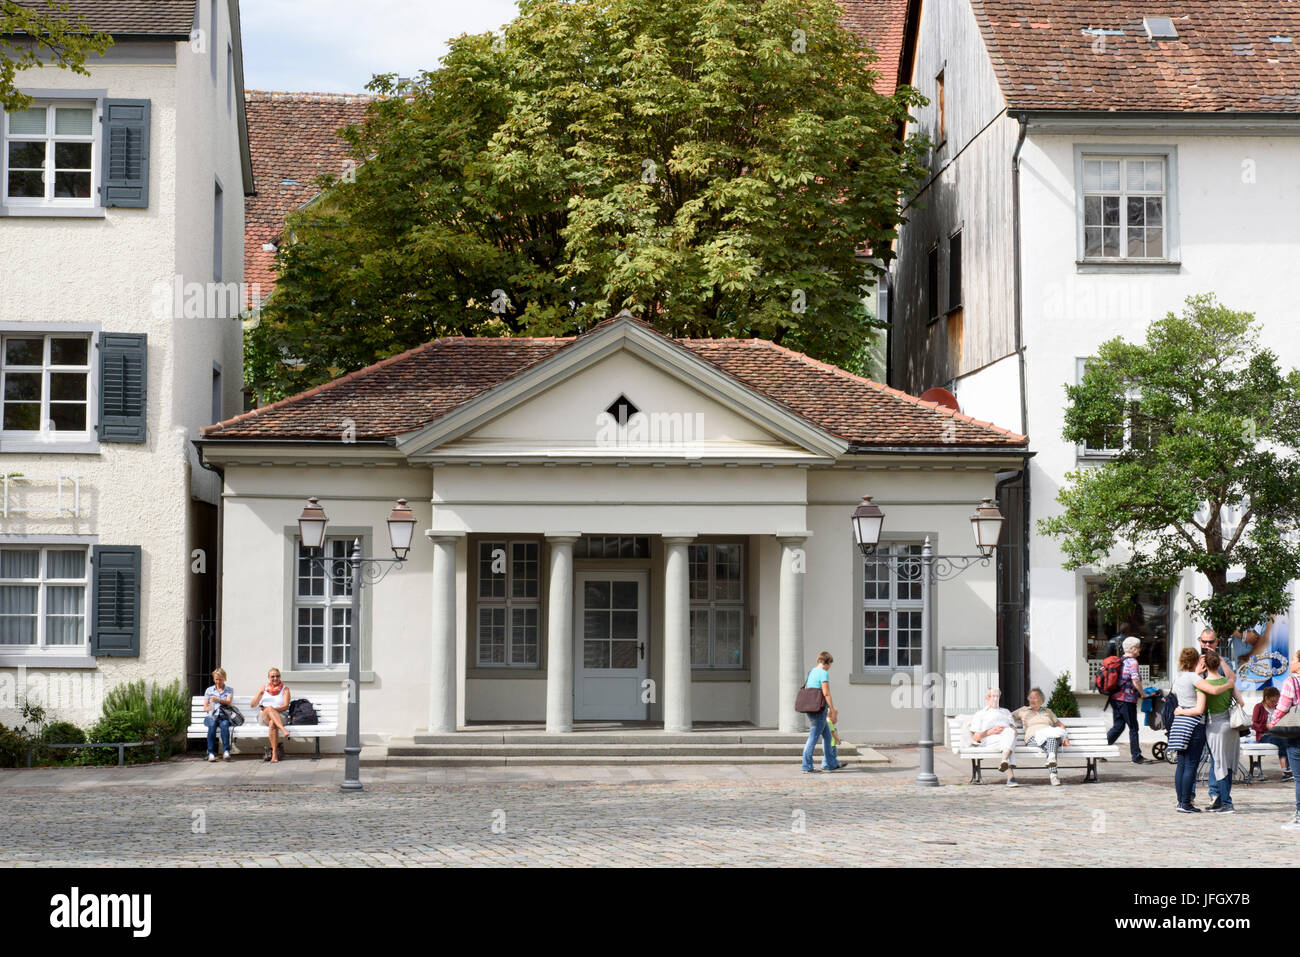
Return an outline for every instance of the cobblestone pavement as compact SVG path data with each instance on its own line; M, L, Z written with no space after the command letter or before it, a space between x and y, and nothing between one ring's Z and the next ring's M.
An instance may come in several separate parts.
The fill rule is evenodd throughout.
M1175 814L1171 766L1108 762L1097 784L1082 784L1082 770L1065 770L1062 787L1051 787L1042 771L1022 770L1019 789L1007 789L995 770L981 787L965 784L970 771L945 753L938 756L939 789L915 788L916 750L885 750L890 765L803 776L796 767L604 767L489 769L363 768L364 793L341 794L342 759L290 760L276 767L253 759L212 766L192 756L153 766L0 771L0 866L221 865L398 866L455 865L1034 865L1104 866L1225 864L1219 839L1229 839L1232 863L1291 864L1300 834L1278 829L1294 808L1294 790L1270 761L1267 782L1234 787L1235 816ZM1103 860L1095 851L1101 833L1113 836ZM1200 784L1196 802L1208 803Z

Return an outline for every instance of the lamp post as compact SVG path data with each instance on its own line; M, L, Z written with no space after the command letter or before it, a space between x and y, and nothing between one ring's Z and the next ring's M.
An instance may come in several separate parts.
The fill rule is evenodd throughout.
M980 553L975 555L935 556L927 535L920 557L886 556L893 570L905 565L912 580L920 580L922 592L921 626L922 636L921 658L922 688L917 786L933 787L939 784L934 767L933 712L929 703L936 678L932 665L932 654L930 598L932 585L958 577L976 562L986 567L995 553L1005 519L991 498L985 498L970 519L976 546ZM883 511L867 495L853 513L852 522L855 540L863 557L867 558L876 554L885 517Z
M359 758L361 750L359 727L359 708L361 628L360 595L362 587L379 583L394 567L401 567L407 559L413 534L415 519L405 499L398 499L387 520L393 558L363 557L359 538L354 539L349 558L329 560L326 556L308 556L332 584L351 591L347 727L345 749L345 776L340 788L343 792L363 790L359 775ZM311 497L299 518L300 535L303 546L308 549L323 549L328 520L317 498ZM340 573L339 565L346 566Z

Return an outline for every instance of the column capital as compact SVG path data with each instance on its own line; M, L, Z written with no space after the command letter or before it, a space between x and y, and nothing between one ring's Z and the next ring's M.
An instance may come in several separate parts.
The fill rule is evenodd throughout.
M693 533L666 533L661 535L661 539L665 545L687 545L693 543L698 536Z
M582 537L582 533L574 531L557 531L555 532L544 532L544 538L549 542L553 544L572 544Z
M783 545L798 545L802 544L809 538L813 537L814 533L810 530L797 531L779 532L775 534L776 539Z
M464 531L428 529L424 531L424 535L432 542L436 544L447 543L457 543L466 537L467 533Z

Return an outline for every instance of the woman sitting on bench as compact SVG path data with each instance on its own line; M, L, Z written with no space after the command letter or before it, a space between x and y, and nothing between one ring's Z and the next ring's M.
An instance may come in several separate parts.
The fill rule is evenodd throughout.
M265 759L277 764L284 751L278 740L278 735L282 735L284 740L288 740L290 735L287 726L289 720L288 713L291 697L289 687L282 683L279 668L272 668L268 673L268 683L251 699L251 707L261 707L259 721L268 726L270 748Z
M1060 780L1057 773L1057 752L1059 747L1069 745L1068 733L1055 714L1050 709L1043 707L1045 698L1041 689L1034 687L1028 694L1028 706L1016 710L1013 715L1023 726L1026 745L1039 747L1046 755L1051 785L1060 785Z

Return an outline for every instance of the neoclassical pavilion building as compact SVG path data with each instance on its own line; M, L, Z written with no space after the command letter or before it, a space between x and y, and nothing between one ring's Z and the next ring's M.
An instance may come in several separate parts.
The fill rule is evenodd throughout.
M792 699L820 649L833 652L842 727L865 741L915 740L916 703L898 689L920 678L920 585L886 556L917 553L927 536L938 552L972 552L970 519L976 505L1016 480L1028 456L1025 437L844 372L767 341L671 339L625 313L575 338L443 338L302 394L210 427L199 442L204 461L223 473L223 662L238 693L251 692L274 664L298 694L338 690L359 629L365 740L460 730L476 722L536 722L557 733L589 720L659 722L670 732L719 721L800 730ZM318 496L330 520L324 549L340 557L358 537L366 554L387 554L385 519L395 499L409 500L428 541L416 540L407 564L363 592L359 622L351 621L348 587L328 582L300 546L296 520L308 496ZM997 648L999 559L939 588L934 599L935 661L942 669L944 648ZM887 514L880 557L865 560L854 546L849 517L863 495L872 495ZM1010 529L1024 517L1005 507Z

